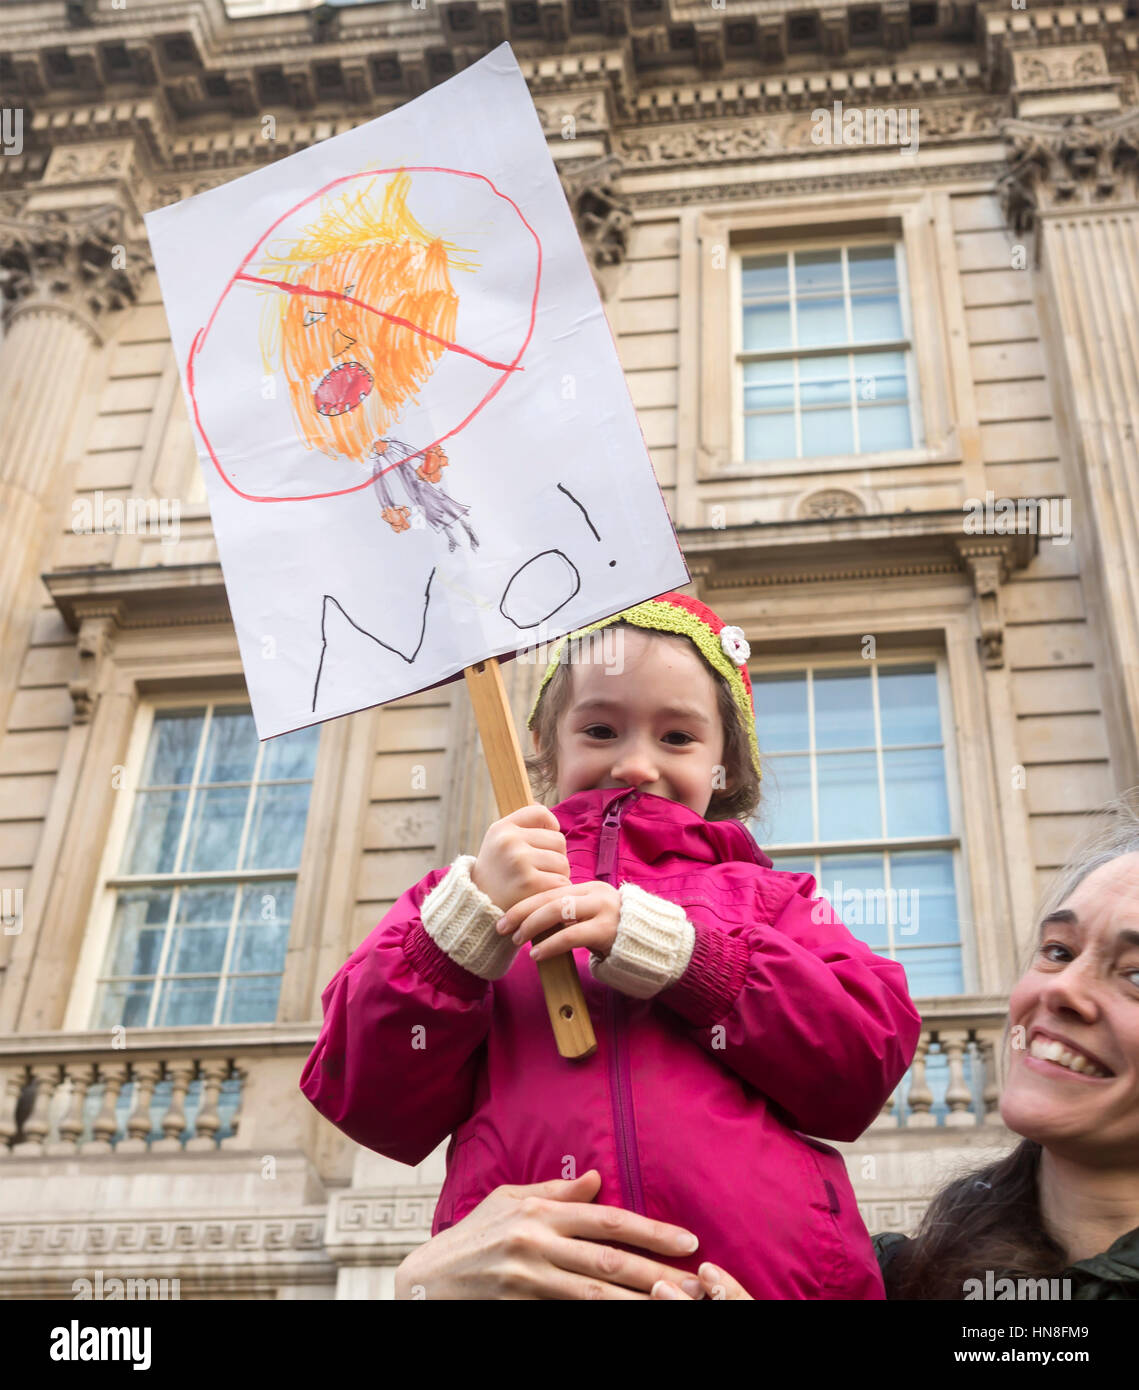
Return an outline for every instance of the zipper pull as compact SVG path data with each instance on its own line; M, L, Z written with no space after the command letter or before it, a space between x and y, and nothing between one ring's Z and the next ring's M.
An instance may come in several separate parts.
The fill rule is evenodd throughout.
M603 820L596 873L597 879L611 882L616 860L620 820L625 808L638 798L639 794L634 788L630 793L619 798L612 803Z

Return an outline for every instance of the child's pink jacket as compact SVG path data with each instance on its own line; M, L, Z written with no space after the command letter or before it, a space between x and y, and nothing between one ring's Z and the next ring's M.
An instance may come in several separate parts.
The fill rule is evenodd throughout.
M869 1125L906 1071L921 1027L900 965L873 953L834 918L810 875L776 872L740 821L710 822L678 802L624 788L580 791L553 808L566 841L572 881L629 881L684 908L696 931L692 957L679 982L648 1000L634 999L593 979L586 948L574 952L599 1047L585 1062L564 1061L556 1051L536 967L524 946L503 978L487 982L452 961L425 931L418 906L447 870L437 868L405 892L323 992L324 1026L302 1073L301 1090L323 1116L360 1144L414 1166L453 1133L432 1234L459 1221L499 1184L524 1184L599 1170L603 1180L597 1200L691 1229L701 1240L697 1254L667 1262L694 1272L703 1259L724 1267L756 1298L882 1299L882 1279L840 1154L817 1139L855 1140Z

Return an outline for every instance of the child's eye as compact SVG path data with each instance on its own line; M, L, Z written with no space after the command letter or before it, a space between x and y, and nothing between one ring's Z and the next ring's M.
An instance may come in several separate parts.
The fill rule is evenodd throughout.
M610 732L607 726L599 725L587 726L583 731L587 736L594 737L599 737L600 735L594 733L595 730L601 730L605 732Z
M671 737L676 736L681 738L690 743L696 741L693 737L681 731L672 731L666 737Z

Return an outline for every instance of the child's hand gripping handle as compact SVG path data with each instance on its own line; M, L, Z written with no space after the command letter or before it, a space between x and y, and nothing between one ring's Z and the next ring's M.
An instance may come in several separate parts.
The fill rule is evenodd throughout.
M504 816L534 802L497 659L490 658L464 670L500 815ZM595 1053L597 1045L572 951L538 963L538 969L559 1054L570 1059L583 1059Z

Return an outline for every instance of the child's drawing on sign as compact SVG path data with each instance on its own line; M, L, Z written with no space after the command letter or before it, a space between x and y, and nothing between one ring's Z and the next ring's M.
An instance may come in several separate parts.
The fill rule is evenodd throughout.
M416 512L430 525L447 533L449 551L457 546L451 527L457 520L469 538L472 551L478 548L477 538L465 518L471 508L454 500L440 486L442 468L448 465L449 459L438 444L431 446L416 466L419 453L397 440L385 438L376 441L372 453L374 486L383 508L381 515L397 534L409 528L412 523L408 519L410 507L395 504L388 482L393 466Z
M431 375L445 351L454 346L459 301L449 270L474 271L475 262L459 257L458 249L424 228L406 206L412 177L401 170L381 190L372 178L335 199L291 241L273 245L259 267L259 278L274 288L266 296L261 323L261 350L266 371L284 373L300 438L307 448L367 465L383 508L381 515L396 535L410 527L409 508L396 505L384 476L395 467L412 505L434 529L446 529L450 551L457 545L449 527L471 510L441 490L441 470L449 461L438 442L421 451L385 437L388 428ZM461 521L474 546L474 533Z
M552 621L568 630L685 582L687 572L649 461L577 228L521 72L506 45L416 101L146 218L209 494L211 519L260 737L266 737L442 685L485 656L512 654Z

